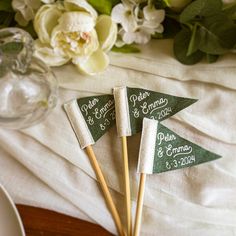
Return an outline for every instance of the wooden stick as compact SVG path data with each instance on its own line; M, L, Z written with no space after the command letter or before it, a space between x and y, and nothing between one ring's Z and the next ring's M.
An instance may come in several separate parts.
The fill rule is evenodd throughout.
M122 145L123 157L124 171L125 189L126 207L127 225L127 234L128 236L132 236L132 224L131 207L131 200L130 187L129 170L128 158L127 141L127 137L123 136L125 137L122 137Z
M140 232L141 224L142 214L143 204L145 188L146 176L146 174L141 172L139 185L138 198L136 210L135 223L134 232L134 236L139 236Z
M122 225L121 220L119 216L118 212L113 201L110 193L106 182L102 172L100 168L93 150L91 146L87 146L86 149L88 156L95 172L98 180L100 184L108 207L111 213L117 228L117 230L120 236L122 236L126 235Z

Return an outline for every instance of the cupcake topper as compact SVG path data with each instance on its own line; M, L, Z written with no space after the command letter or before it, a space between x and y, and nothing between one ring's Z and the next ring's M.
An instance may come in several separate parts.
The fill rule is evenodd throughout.
M64 107L67 113L69 119L77 137L79 142L82 149L90 145L92 145L110 129L115 123L115 108L114 99L113 95L102 95L100 96L94 96L81 98L76 100L76 99L64 104Z
M205 149L185 139L169 129L157 121L144 118L143 123L143 127L139 155L138 167L137 169L140 174L140 181L139 186L138 199L136 211L135 227L134 236L140 235L139 234L141 223L142 209L144 196L146 175L147 174L159 173L193 166L203 163L218 159L218 158L222 157Z
M74 131L82 149L86 149L87 154L90 160L92 166L100 183L107 205L112 215L118 231L119 235L125 235L121 221L117 210L113 201L106 182L95 155L91 145L95 144L95 142L107 132L115 123L115 112L114 99L112 95L100 95L102 96L83 97L85 98L75 99L63 105L70 121L72 127Z

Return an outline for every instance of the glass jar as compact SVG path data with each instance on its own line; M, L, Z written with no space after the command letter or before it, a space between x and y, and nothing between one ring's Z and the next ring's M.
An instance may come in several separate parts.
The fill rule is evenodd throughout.
M7 28L0 30L0 126L8 128L17 129L25 128L39 122L56 106L57 98L57 82L53 73L47 65L33 56L33 38L26 32L17 28Z

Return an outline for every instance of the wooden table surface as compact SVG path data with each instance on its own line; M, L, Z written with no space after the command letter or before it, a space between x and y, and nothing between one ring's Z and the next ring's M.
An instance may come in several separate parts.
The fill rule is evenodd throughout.
M21 205L16 205L22 219L26 234L26 236L96 236L94 235L103 236L111 236L111 234L100 226L68 216L48 210L29 206Z

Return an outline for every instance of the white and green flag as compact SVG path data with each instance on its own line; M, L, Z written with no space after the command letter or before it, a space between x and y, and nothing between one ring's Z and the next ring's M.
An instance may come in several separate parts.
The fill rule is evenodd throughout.
M114 99L113 95L103 95L99 96L94 96L75 99L63 105L67 114L73 129L79 141L81 148L84 148L90 145L92 145L112 127L115 123L115 108Z
M114 88L114 94L116 110L116 116L118 136L130 136L141 131L142 129L142 122L144 117L161 121L173 115L196 102L198 100L183 97L179 97L157 92L144 89L136 88L122 87Z
M158 173L194 166L203 163L215 160L222 157L201 147L185 139L169 129L157 121L145 118L143 121L143 126L141 142L140 146L138 168L138 172L147 174Z

